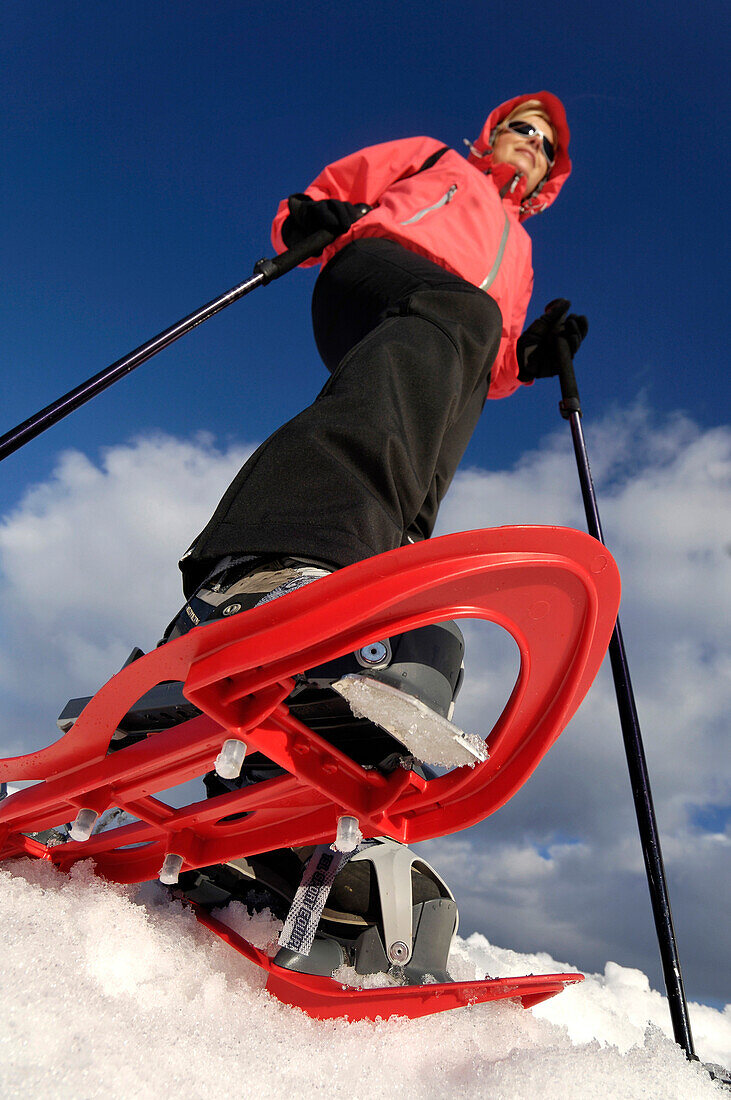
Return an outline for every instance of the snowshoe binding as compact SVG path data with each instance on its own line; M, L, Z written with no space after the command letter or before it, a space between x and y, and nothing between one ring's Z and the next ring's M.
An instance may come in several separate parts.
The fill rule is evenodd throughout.
M233 900L241 901L252 911L269 910L285 922L274 962L279 967L305 974L331 976L342 967L350 967L358 975L384 974L395 984L421 984L425 981L450 982L446 961L458 923L457 906L451 891L432 867L405 846L383 837L360 845L353 853L338 852L328 845L276 851L182 874L174 891L205 909L221 908Z

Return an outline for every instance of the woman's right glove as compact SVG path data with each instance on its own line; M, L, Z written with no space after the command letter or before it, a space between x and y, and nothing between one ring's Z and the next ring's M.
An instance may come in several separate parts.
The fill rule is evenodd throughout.
M282 238L287 248L291 248L307 237L322 229L326 229L338 236L345 232L351 225L368 211L369 207L365 204L355 204L335 199L315 200L305 194L294 194L288 198L289 214L282 227Z
M558 299L550 302L542 316L532 323L518 339L516 349L519 368L518 380L526 384L537 378L556 376L559 370L558 339L562 338L566 341L572 360L588 330L588 322L586 316L570 314L566 316L570 307L570 301Z

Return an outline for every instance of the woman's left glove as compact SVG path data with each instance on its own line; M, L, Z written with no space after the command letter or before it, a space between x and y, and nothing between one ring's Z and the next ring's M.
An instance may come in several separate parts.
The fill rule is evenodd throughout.
M550 377L558 374L559 362L557 342L560 337L565 340L572 358L575 354L588 331L588 322L586 316L571 314L567 315L570 308L570 302L562 299L556 299L547 306L542 316L532 323L518 339L516 348L519 367L518 380L524 383L532 382L536 378Z

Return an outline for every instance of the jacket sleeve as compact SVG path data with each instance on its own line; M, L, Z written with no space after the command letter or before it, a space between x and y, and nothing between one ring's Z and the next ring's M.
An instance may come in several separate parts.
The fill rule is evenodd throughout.
M534 280L532 267L529 256L527 268L522 279L508 327L507 336L501 344L500 351L491 372L491 379L488 394L488 399L497 399L509 396L524 384L518 381L518 365L516 347L518 338L522 333L528 308L532 294ZM532 382L524 385L532 385Z
M428 137L418 137L383 143L363 149L327 166L306 189L306 193L315 200L333 198L354 203L365 203L372 206L377 204L381 196L394 182L417 171L431 154L442 148L444 144ZM286 249L281 234L281 228L289 213L287 198L280 202L272 228L272 242L278 254ZM300 266L310 266L320 262L320 256L307 261Z

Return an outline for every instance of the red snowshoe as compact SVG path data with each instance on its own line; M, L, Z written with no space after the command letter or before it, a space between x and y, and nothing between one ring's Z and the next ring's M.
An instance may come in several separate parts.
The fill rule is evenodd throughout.
M600 668L620 602L617 567L605 547L589 536L569 529L520 527L448 535L362 561L278 600L225 620L210 623L131 661L80 710L71 704L61 719L67 731L57 743L26 756L0 761L0 781L41 781L0 801L0 859L30 854L65 868L92 857L101 876L123 884L161 877L187 894L200 921L267 973L267 987L276 997L317 1017L417 1016L480 1001L515 997L527 1008L582 978L571 974L449 982L445 960L456 924L455 902L437 874L403 845L455 832L483 820L514 795L571 718ZM311 699L324 687L312 674L359 652L381 657L394 637L456 618L492 620L513 635L522 657L519 676L505 709L485 742L463 734L446 719L443 727L445 775L422 769L413 757L435 758L432 744L421 753L418 706L378 748L394 749L378 767L350 753L341 695L357 708L362 691L388 710L400 702L398 681L379 683L364 670L339 678L337 704L324 714ZM208 910L234 891L232 877L245 887L262 885L290 907L282 947L274 960L213 917ZM222 782L208 798L177 809L155 795L210 772L215 759ZM306 868L298 894L276 889L276 853L293 852ZM382 988L355 988L332 976L342 965L355 965L356 984L369 985L366 975L387 974L392 984ZM343 908L342 897L366 883L374 896L371 919L362 919L362 905ZM93 834L97 817L113 807L125 810L133 822ZM71 839L53 845L47 832L73 820ZM327 908L327 891L336 879L339 883Z

